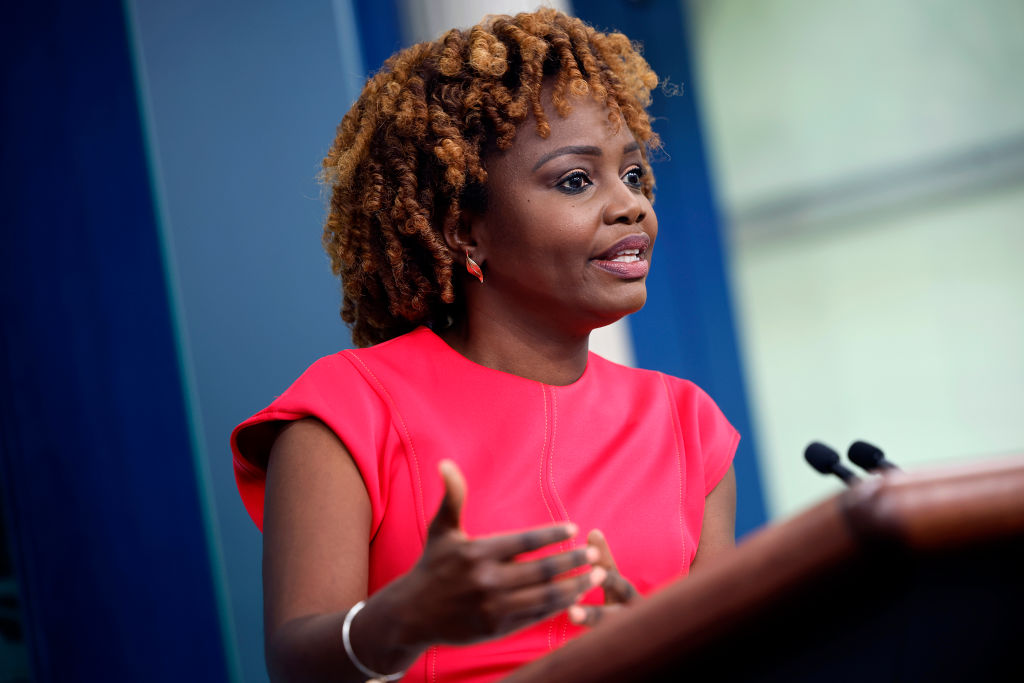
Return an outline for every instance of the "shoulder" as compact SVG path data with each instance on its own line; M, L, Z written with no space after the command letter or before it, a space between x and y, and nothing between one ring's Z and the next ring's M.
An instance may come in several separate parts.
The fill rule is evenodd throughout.
M629 367L608 360L591 352L589 361L588 370L595 385L602 387L614 386L616 392L630 395L634 401L645 397L647 404L655 395L666 395L671 402L671 411L678 416L683 430L707 434L722 434L727 441L732 441L736 432L712 397L693 381L658 371Z
M374 386L375 378L391 369L407 368L429 350L424 334L425 328L420 328L412 332L369 347L342 350L320 358L310 365L288 391L318 392L324 399Z
M387 430L392 409L388 387L380 381L382 377L394 387L395 377L401 377L400 368L409 364L418 343L414 332L374 346L360 349L347 349L319 358L306 368L294 382L264 408L237 426L232 434L232 445L243 460L256 464L259 469L264 469L271 446L283 424L311 417L326 425L343 439L350 449L360 440L348 433L356 424L363 434L383 433Z
M438 343L443 344L433 332L424 326L410 332L369 347L345 350L328 358L338 357L364 373L373 374L390 370L404 371L421 364L425 360L439 355Z
M597 382L615 382L632 387L651 388L659 387L666 391L678 402L689 404L694 403L713 402L706 392L690 380L680 378L658 371L626 366L609 360L591 351L589 358L588 371Z

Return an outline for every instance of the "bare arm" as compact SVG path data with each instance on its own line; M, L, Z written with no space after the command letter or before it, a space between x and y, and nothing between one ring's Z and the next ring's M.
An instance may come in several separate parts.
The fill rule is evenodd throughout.
M269 459L264 519L264 562L265 634L268 671L274 681L366 680L349 661L342 644L342 626L347 609L366 597L371 506L361 476L346 448L332 431L313 418L287 425L276 440ZM528 562L517 561L517 555L563 541L576 531L566 524L471 540L460 529L460 515L466 485L454 464L442 465L446 494L430 526L424 554L412 569L369 598L352 625L352 647L364 665L384 674L405 670L431 643L469 643L499 636L563 610L606 575L602 568L564 579L557 576L598 559L596 548L572 550Z
M735 542L736 481L734 469L731 465L723 478L707 496L705 502L705 509L700 542L691 568L707 564L710 559L733 547Z
M343 619L347 608L366 597L368 553L371 507L361 476L343 444L324 424L309 418L286 426L275 442L269 459L265 502L263 560L265 640L267 665L272 679L338 680L363 678L348 661L340 640ZM395 658L394 670L400 670L404 661L414 659L415 651Z

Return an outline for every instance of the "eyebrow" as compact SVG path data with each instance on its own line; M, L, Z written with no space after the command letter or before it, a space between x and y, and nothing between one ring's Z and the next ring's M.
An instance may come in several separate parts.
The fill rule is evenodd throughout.
M532 170L535 171L552 159L560 156L569 155L593 156L599 157L602 155L602 151L599 147L582 145L571 145L558 148L542 156L535 164ZM623 150L624 155L639 149L639 144L635 141L626 145Z

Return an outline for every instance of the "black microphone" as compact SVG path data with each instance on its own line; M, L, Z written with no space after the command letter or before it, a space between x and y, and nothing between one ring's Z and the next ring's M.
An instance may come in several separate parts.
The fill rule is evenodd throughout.
M849 447L848 454L849 459L859 467L869 472L876 472L882 470L901 470L896 465L885 459L883 451L873 445L863 441L856 441Z
M808 463L818 471L824 474L834 474L843 480L847 486L852 486L861 480L854 473L840 463L840 455L834 450L819 442L812 442L805 450L804 456Z

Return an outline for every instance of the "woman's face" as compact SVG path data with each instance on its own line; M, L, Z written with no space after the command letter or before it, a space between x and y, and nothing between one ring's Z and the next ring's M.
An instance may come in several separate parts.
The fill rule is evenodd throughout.
M658 225L652 206L640 189L643 171L640 147L624 123L613 129L608 121L608 110L590 98L573 98L570 116L563 118L556 113L547 90L543 99L551 131L546 139L536 135L532 118L524 123L511 149L488 158L488 202L486 212L473 223L475 254L483 258L489 314L510 314L531 325L553 325L571 333L584 333L640 309L646 301L646 277Z

